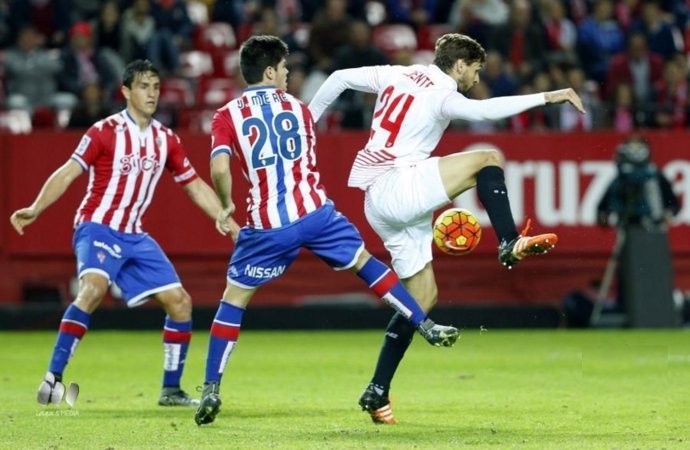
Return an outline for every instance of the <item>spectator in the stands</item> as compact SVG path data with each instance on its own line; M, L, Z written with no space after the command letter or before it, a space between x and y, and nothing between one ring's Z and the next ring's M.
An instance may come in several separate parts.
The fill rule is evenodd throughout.
M578 93L588 114L582 114L570 105L563 105L557 110L559 115L557 129L561 131L591 131L599 128L603 126L604 118L604 110L596 88L595 84L586 80L585 73L581 68L573 66L566 71L566 77L568 85Z
M185 0L152 0L151 9L151 14L155 21L156 27L149 50L149 59L158 67L169 73L175 73L180 67L180 51L190 49L192 34L194 30L194 26L187 12Z
M386 54L371 44L371 29L365 21L353 21L351 24L349 41L336 50L334 55L331 70L336 70L366 66L385 65L390 63ZM367 121L369 111L368 107L372 102L369 94L352 90L348 90L339 96L334 108L342 113L342 118L340 125L344 128L365 128L369 125Z
M332 62L332 55L339 47L345 44L349 41L351 23L352 19L347 13L347 4L346 0L326 0L322 9L316 16L311 24L310 37L308 47L308 55L310 59L310 63L319 70L330 73Z
M605 97L610 100L620 83L632 86L633 103L637 112L636 117L636 123L651 125L653 121L653 86L662 79L663 67L663 61L661 57L649 51L643 33L634 33L630 35L627 50L618 54L611 59L605 86Z
M660 55L666 60L670 59L677 53L683 50L682 35L675 25L664 17L664 13L661 9L658 0L643 0L641 17L633 22L631 26L631 32L640 32L645 35L648 47L650 51Z
M91 21L97 19L101 6L102 1L86 0L68 0L71 12L71 15L73 22L86 21Z
M125 64L121 56L122 40L122 28L120 22L120 10L117 1L113 0L107 0L101 4L101 8L98 17L90 22L94 33L94 46L109 59L117 72L120 73L124 72Z
M636 114L633 93L631 86L625 82L617 85L614 91L613 104L610 109L609 128L616 132L625 134L633 131L637 127L636 118Z
M507 72L502 55L494 50L487 52L486 60L481 78L486 83L492 94L492 96L499 97L503 96L514 95L518 88L518 84L513 76Z
M627 33L634 20L640 17L641 9L641 4L640 0L618 0L614 6L614 12L615 18L623 31Z
M687 124L688 110L688 84L685 64L679 64L677 60L671 60L665 63L663 78L654 86L656 110L656 124L660 129L681 130L685 128Z
M45 37L45 45L50 48L57 48L66 44L66 36L71 24L71 15L70 0L9 0L9 20L11 25L17 30L30 25Z
M487 50L494 50L500 53L509 67L509 71L516 77L519 82L527 82L537 73L544 69L546 62L545 58L546 52L545 44L546 40L545 32L539 21L535 19L532 4L526 0L514 0L511 5L509 22L491 29Z
M593 13L581 22L578 27L578 41L577 45L578 55L586 74L588 78L601 83L605 81L610 57L624 49L624 34L620 26L615 20L613 13L613 4L611 0L595 0Z
M110 98L119 84L119 74L111 59L102 51L94 47L93 40L93 32L90 25L86 22L77 22L70 30L70 45L64 48L61 54L62 69L58 78L60 88L73 94L79 96L84 86L90 83L99 83L106 97Z
M453 0L426 0L422 1L406 0L386 0L386 7L388 15L390 21L396 23L405 23L410 25L417 29L429 24L442 23L446 23L453 5Z
M122 29L120 21L120 9L117 0L107 0L102 3L98 16L91 24L94 31L95 41L95 46L99 48L108 48L118 53L121 51L122 41Z
M67 128L77 128L84 129L88 128L98 121L108 116L113 112L103 97L103 93L98 83L89 83L83 87L80 99L75 108L72 110Z
M490 28L506 24L509 16L509 8L507 3L502 0L456 0L453 5L450 12L448 23L452 28L472 37L482 44L486 46Z
M71 109L77 101L77 97L67 92L58 92L57 77L61 69L61 61L41 47L45 38L32 27L28 26L21 29L17 37L16 45L7 51L4 66L7 93L6 106L10 109L22 109L31 113L38 107L49 107L57 109Z
M131 6L123 11L121 24L122 30L122 39L121 48L122 56L124 61L132 61L138 59L149 59L149 43L153 40L153 36L155 32L155 21L150 12L150 0L134 0Z
M545 0L542 4L542 15L547 39L549 55L549 59L563 61L576 62L576 54L575 49L577 41L577 30L574 23L567 17L565 8L561 0Z

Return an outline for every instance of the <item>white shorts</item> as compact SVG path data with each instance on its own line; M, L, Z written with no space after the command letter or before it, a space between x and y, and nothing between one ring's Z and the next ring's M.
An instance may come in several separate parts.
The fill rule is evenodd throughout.
M432 223L433 211L450 202L443 186L438 166L439 158L434 157L407 167L396 167L380 177L367 190L365 196L365 214L369 223L383 241L384 245L391 255L393 268L401 279L408 278L420 271L433 258L431 245L433 237Z

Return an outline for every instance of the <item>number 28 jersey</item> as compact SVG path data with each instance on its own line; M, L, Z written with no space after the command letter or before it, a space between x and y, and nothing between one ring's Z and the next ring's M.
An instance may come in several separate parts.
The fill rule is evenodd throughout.
M289 94L272 86L246 88L241 96L231 101L216 112L211 124L212 144L211 158L222 152L238 157L243 174L251 185L247 202L247 222L250 227L261 229L278 228L289 224L322 206L327 200L325 190L320 184L320 175L316 167L314 123L311 113L306 105Z

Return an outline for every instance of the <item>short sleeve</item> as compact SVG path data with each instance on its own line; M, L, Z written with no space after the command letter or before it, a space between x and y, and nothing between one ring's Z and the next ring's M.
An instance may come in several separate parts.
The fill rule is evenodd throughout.
M231 120L229 112L226 108L222 108L215 113L211 123L211 136L212 140L211 147L211 159L219 154L224 153L232 156L233 137L235 132L235 130Z
M166 162L166 168L172 173L175 182L181 185L185 185L198 178L196 171L187 157L180 139L176 134L172 133L166 137L168 137L168 143L169 153Z
M96 161L103 151L103 132L102 121L90 127L82 137L79 143L70 158L74 160L80 165L84 171L88 170L91 165Z

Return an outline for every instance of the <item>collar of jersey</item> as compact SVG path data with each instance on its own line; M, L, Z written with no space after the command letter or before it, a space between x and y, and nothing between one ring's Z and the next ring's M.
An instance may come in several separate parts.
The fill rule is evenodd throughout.
M152 119L149 120L149 122L144 130L141 130L136 122L127 109L123 110L127 121L129 121L133 126L129 128L131 132L137 133L140 138L145 138L147 135L152 123Z
M126 119L128 119L132 124L136 126L137 130L139 128L138 125L135 120L131 115L127 109L124 110L124 111ZM147 124L147 128L149 127L152 122L152 119L149 119L149 123Z
M444 72L437 66L434 64L430 64L430 66L438 75L443 81L443 83L447 83L452 90L457 90L457 83L451 76Z
M276 89L277 89L277 86L273 85L263 85L259 86L253 86L245 88L243 91L244 92L256 90Z

